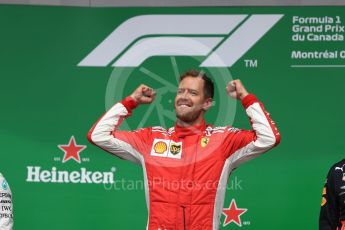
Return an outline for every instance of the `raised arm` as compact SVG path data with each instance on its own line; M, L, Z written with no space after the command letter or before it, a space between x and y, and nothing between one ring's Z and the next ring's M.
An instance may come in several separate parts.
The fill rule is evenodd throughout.
M227 91L230 96L239 100L241 100L242 104L245 109L250 121L253 130L247 130L229 129L225 140L225 144L227 156L235 168L242 163L255 157L265 152L279 144L280 140L280 135L276 126L265 109L263 105L253 94L249 94L243 85L240 80L234 80L229 83L227 87Z
M112 154L124 159L137 163L141 163L141 154L147 146L146 142L150 133L150 128L135 130L137 131L119 131L118 128L126 117L130 116L133 109L137 107L138 105L151 103L154 99L155 93L152 89L144 85L140 85L132 94L120 102L117 103L100 118L93 126L90 130L87 135L88 140L93 144Z

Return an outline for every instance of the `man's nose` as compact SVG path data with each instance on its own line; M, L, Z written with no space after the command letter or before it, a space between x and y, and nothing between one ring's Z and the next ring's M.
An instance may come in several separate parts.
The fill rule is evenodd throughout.
M188 91L186 90L182 93L181 97L184 98L188 98Z

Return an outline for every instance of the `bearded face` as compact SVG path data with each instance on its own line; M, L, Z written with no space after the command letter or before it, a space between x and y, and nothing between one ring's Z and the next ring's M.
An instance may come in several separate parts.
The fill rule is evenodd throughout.
M205 98L204 89L204 80L199 77L189 77L187 76L180 82L175 99L175 105L176 117L180 120L188 124L192 124L201 119L203 115L208 107L206 105L208 100Z

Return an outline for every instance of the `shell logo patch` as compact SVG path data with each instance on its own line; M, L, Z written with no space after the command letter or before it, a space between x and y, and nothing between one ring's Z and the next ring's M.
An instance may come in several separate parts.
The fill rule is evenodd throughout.
M151 154L149 155L154 156L167 157L168 153L169 140L159 139L155 139L152 145L151 152Z
M161 141L160 141L156 143L153 148L155 152L155 153L160 154L164 153L167 149L167 144L165 142Z

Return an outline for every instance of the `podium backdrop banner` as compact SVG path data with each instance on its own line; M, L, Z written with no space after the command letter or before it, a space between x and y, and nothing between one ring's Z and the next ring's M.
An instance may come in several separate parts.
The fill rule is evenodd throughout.
M343 158L345 153L344 131L345 41L345 7L227 7L143 8L98 8L19 6L1 5L0 10L0 85L1 128L0 171L6 178L12 190L15 229L103 229L146 229L147 218L142 167L113 156L88 143L86 134L96 120L115 103L128 95L141 83L149 85L158 92L154 104L140 106L120 128L129 130L160 125L168 128L174 125L175 119L173 104L179 75L189 69L200 69L206 72L216 84L214 105L206 116L207 122L219 126L232 125L239 128L250 129L249 121L241 104L226 95L225 86L232 79L241 79L249 91L257 95L276 122L282 137L281 144L270 152L240 166L230 176L225 197L220 229L317 229L322 190L329 166Z

